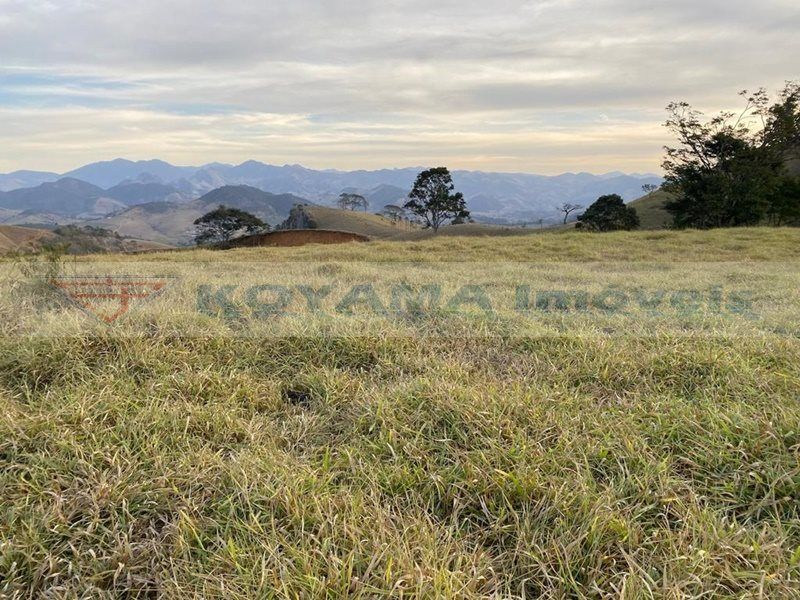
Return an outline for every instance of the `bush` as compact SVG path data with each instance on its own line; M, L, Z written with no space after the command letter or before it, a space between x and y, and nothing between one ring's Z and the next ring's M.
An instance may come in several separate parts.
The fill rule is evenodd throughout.
M576 227L593 231L631 230L639 227L640 222L636 210L632 207L626 206L622 198L617 194L600 196L583 214L578 216L578 223Z

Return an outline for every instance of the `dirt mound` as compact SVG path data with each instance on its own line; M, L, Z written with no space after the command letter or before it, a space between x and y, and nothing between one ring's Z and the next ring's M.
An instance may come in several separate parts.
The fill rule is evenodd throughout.
M284 230L238 238L219 246L223 249L242 247L283 247L300 246L308 244L337 244L353 242L364 242L369 241L368 237L363 235L344 231L312 229L304 230Z

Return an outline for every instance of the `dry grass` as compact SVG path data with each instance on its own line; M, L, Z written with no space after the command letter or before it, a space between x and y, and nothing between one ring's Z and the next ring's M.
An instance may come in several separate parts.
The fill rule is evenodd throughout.
M526 261L530 262L607 261L792 261L800 260L800 230L789 228L764 228L700 231L695 230L620 232L598 235L570 230L495 238L490 236L464 237L440 236L412 243L384 240L371 242L365 246L358 244L346 244L338 246L308 246L297 248L227 251L223 257L210 251L197 251L147 256L148 260L176 260L192 262L202 260L251 261L261 262L292 260L310 261L327 260L356 261L431 261ZM142 257L121 257L120 260L141 260ZM104 256L98 260L109 260Z
M634 207L640 220L640 225L642 229L649 230L658 230L668 228L673 222L673 216L663 207L669 198L668 194L661 190L657 190L646 195L630 203L630 206Z
M653 285L669 285L704 284L718 276L728 285L757 287L762 308L781 308L770 320L735 323L727 333L689 329L706 323L663 319L656 330L620 334L566 330L532 336L510 335L502 318L489 323L442 321L425 335L407 335L406 325L388 326L373 335L353 331L329 335L238 335L213 319L194 319L190 336L181 311L153 303L119 326L81 330L72 310L49 306L70 335L32 336L21 334L22 287L0 301L5 336L0 339L0 591L5 597L330 598L800 598L800 355L797 271L800 231L753 229L740 231L643 233L602 235L564 233L497 240L445 238L416 243L378 242L340 246L199 251L147 256L150 262L195 277L240 277L222 261L235 262L250 282L307 261L319 276L364 277L372 260L395 261L481 261L485 266L515 259L570 267L552 274L553 280L595 287L627 275ZM85 259L78 266L123 266L141 258L122 256ZM597 325L612 326L615 316L597 316Z
M54 242L57 236L49 231L24 227L0 225L0 252L26 251L40 247L43 242Z
M310 215L318 229L335 230L361 234L376 239L383 239L390 238L409 230L411 226L405 223L394 223L385 217L368 212L344 210L318 206L307 206L304 210Z

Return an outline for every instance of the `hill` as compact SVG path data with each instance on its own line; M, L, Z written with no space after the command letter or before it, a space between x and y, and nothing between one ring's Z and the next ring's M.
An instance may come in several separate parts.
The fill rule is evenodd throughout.
M664 209L664 205L668 200L670 196L661 190L657 190L627 204L635 208L639 217L641 229L650 230L664 229L670 226L673 220L672 216Z
M0 225L0 255L12 252L37 252L45 246L61 246L70 254L86 254L116 252L132 252L170 249L170 246L143 240L120 237L106 230L69 225L49 229Z
M289 194L274 194L246 185L229 185L214 190L192 202L192 205L205 210L210 210L222 204L255 214L270 223L275 224L286 217L294 205L307 203L305 199Z
M252 213L273 226L285 220L294 205L305 203L304 199L288 194L271 194L249 186L226 186L215 190L193 201L181 203L163 202L140 204L109 217L87 222L88 224L112 230L124 236L154 241L172 245L186 245L191 243L194 235L194 221L211 210L222 204Z
M60 218L62 222L66 220L87 219L106 214L125 208L125 204L106 195L104 190L89 183L72 178L62 178L54 182L47 182L32 188L23 188L7 192L0 193L0 208L20 211L13 217L16 223L30 222L24 219L29 217L33 219L43 213Z
M12 225L58 225L90 220L121 211L132 205L153 202L185 202L192 198L172 186L151 182L126 182L106 190L87 182L69 177L65 177L53 182L47 182L34 187L17 189L7 192L0 192L0 222Z
M26 252L39 250L43 244L52 243L57 241L57 236L51 232L43 229L39 229L24 227L0 225L0 254L19 251Z
M115 186L105 191L105 195L121 202L128 206L153 202L179 202L192 200L173 186L154 182L143 183L141 182L127 182Z
M388 218L367 212L344 210L318 206L309 206L304 209L319 229L344 231L363 235L375 239L388 239L408 231L410 227L404 223L393 224Z

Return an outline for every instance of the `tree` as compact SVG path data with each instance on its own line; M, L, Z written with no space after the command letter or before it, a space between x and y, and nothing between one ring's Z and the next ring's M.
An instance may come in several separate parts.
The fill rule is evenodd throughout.
M448 220L457 219L468 219L470 215L461 192L453 193L454 187L449 170L445 167L438 167L421 172L417 177L413 188L409 195L409 201L404 205L405 209L422 218L427 228L431 228L435 231Z
M337 202L340 208L344 210L354 210L357 208L361 208L366 212L369 206L368 200L359 194L347 193L342 193Z
M581 205L569 203L564 203L557 209L564 214L563 223L567 224L569 216L571 213L585 208Z
M769 205L767 213L768 222L772 225L776 226L789 225L796 225L800 224L800 177L787 176L781 178L769 200Z
M238 233L252 234L269 230L269 225L257 217L245 211L220 205L217 209L207 213L193 222L196 227L195 243L199 245L204 244L229 241Z
M642 185L642 191L646 194L650 194L660 189L660 185L650 184L646 184Z
M686 102L674 103L668 105L669 117L665 125L678 139L677 147L666 147L666 156L663 166L666 173L664 189L672 198L664 207L673 215L675 226L704 228L755 225L769 218L774 224L782 221L775 216L791 214L798 199L786 196L793 188L792 182L786 183L788 162L797 157L800 146L800 83L788 83L773 105L763 88L752 94L741 92L746 101L744 109L738 114L723 112L708 121Z
M393 223L397 223L398 221L402 220L405 215L405 209L399 206L391 204L386 204L383 209L383 215L390 219Z
M578 223L577 227L594 231L604 231L627 230L636 229L639 225L639 219L634 208L626 206L622 198L616 194L602 196L596 201L582 214L578 216Z

